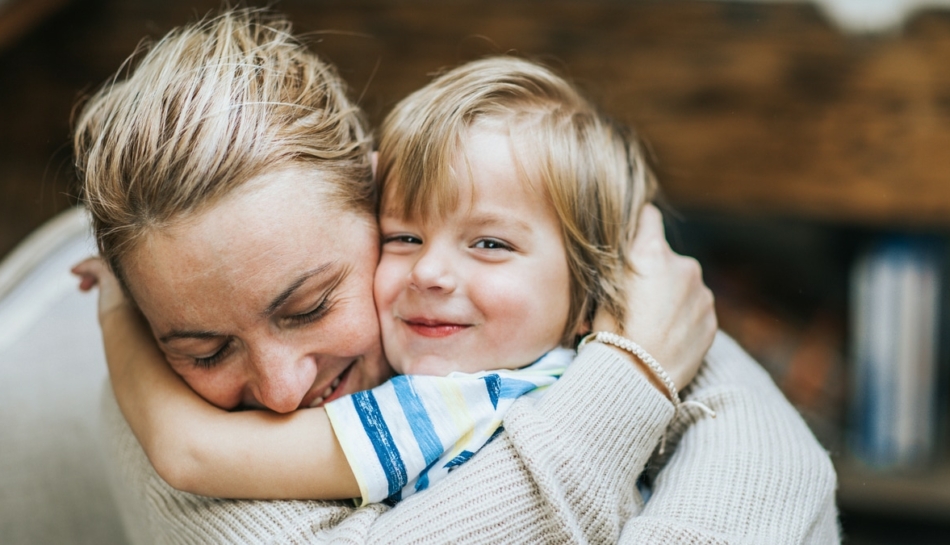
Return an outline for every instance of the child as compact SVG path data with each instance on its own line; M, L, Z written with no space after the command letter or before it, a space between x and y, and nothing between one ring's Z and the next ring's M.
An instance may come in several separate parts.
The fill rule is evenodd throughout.
M601 307L623 324L625 249L630 247L641 206L654 195L656 185L633 136L604 118L566 82L538 64L505 57L472 62L447 73L399 103L383 125L379 154L381 257L374 284L384 351L395 371L406 374L370 391L355 394L309 410L330 420L333 432L323 425L312 430L338 440L341 448L314 453L313 468L349 466L353 473L327 472L324 483L306 495L315 499L338 499L357 487L364 503L394 500L423 489L469 458L498 433L506 410L520 395L535 395L561 375L579 335L587 331L595 309ZM255 482L253 473L244 473L235 483L204 482L200 466L187 486L189 492L219 496L283 498L286 482ZM217 446L209 434L201 463L217 467L236 467L255 463ZM261 421L247 421L247 436ZM263 444L261 450L279 450L279 444ZM234 420L242 422L242 413L230 413ZM162 422L174 431L175 419ZM156 430L134 430L140 436Z
M420 381L407 375L445 375L451 371L484 374L488 369L520 369L501 376L510 383L540 374L558 376L569 353L560 347L572 347L598 303L607 306L620 322L623 305L619 279L624 267L622 249L629 246L640 207L655 192L655 183L630 135L598 114L569 84L543 67L523 60L500 57L469 63L443 75L396 106L382 127L379 156L381 256L375 279L375 296L386 358L399 374L393 382ZM406 448L374 456L359 455L380 447L369 436L379 434L355 414L365 392L331 403L326 408L364 497L379 498L386 482L390 494L401 488L404 495L425 487L435 473L444 474L483 445L500 427L504 412L499 406L492 419L481 420L464 448L460 442L436 461L442 447L417 448L411 438L432 434L405 423ZM421 481L398 487L403 481L389 460L404 460L421 470ZM418 395L427 400L442 399L438 392ZM473 396L491 384L473 384ZM528 392L530 381L510 395ZM520 368L547 353L546 357L524 369ZM422 416L418 419L428 427L431 417ZM392 386L384 385L376 389L388 392Z

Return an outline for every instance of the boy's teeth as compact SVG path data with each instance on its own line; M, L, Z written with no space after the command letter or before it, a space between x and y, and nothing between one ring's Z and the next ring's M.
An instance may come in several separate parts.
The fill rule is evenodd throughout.
M331 395L333 390L332 387L327 387L329 388L326 388L322 394L321 400L322 399L328 397Z
M323 402L324 398L325 397L317 397L311 402L310 407L311 408L317 407L318 406Z
M340 383L340 378L338 377L332 382L331 387L331 388L335 389Z

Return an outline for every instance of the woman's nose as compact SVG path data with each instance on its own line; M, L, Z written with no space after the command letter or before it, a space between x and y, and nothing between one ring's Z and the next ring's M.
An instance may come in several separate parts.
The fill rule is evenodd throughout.
M451 262L452 258L451 253L434 248L425 250L418 258L410 272L410 282L412 287L420 291L435 291L450 293L455 290L457 282Z
M313 385L316 375L316 366L309 358L298 356L292 348L272 342L269 346L263 347L252 356L252 363L254 378L254 393L258 402L266 408L278 413L288 413L297 409Z

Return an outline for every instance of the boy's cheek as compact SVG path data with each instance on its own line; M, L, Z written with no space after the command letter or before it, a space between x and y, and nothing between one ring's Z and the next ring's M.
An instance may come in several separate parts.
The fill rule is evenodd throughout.
M400 268L393 258L388 258L384 255L381 259L375 273L374 284L374 297L377 309L381 319L386 312L391 311L392 305L402 288L400 278L405 278L405 274L400 275Z
M392 309L394 301L398 294L399 289L395 282L397 273L391 259L387 259L385 255L379 261L374 280L374 297L383 350L389 363L398 372L402 371L397 367L399 360L398 356L395 352L395 343L393 337L393 314Z

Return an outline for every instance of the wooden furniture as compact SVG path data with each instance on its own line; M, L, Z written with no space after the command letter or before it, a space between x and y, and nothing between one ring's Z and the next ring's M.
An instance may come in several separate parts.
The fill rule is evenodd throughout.
M64 6L70 0L6 0L0 4L0 51L10 44L16 42L19 38L28 33L45 19Z

